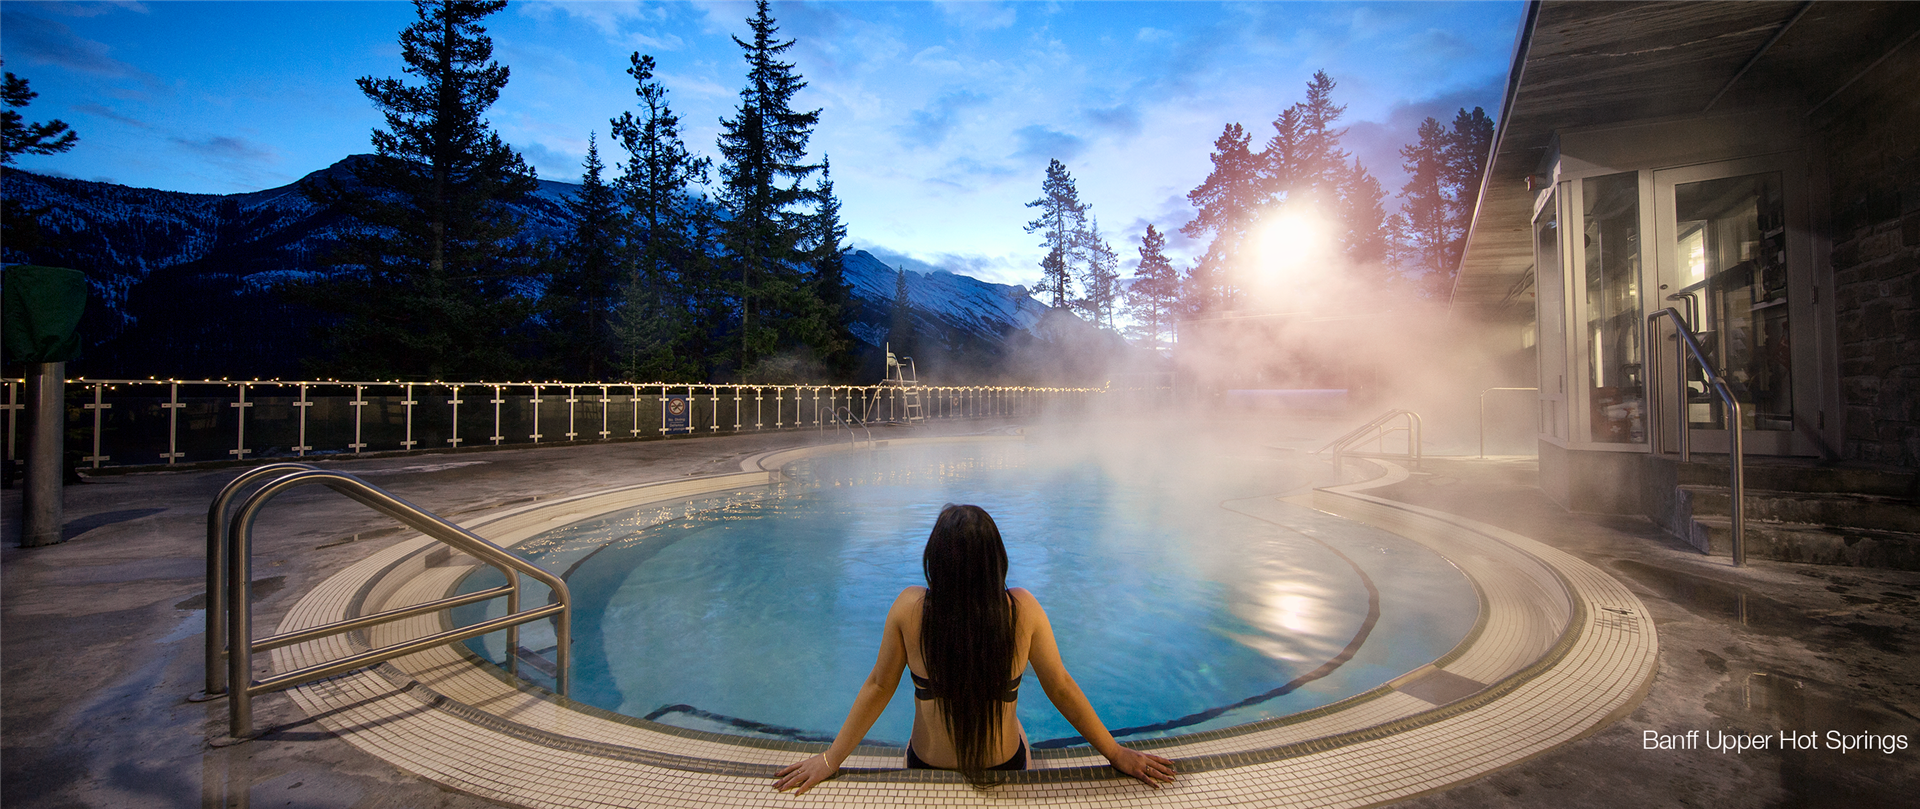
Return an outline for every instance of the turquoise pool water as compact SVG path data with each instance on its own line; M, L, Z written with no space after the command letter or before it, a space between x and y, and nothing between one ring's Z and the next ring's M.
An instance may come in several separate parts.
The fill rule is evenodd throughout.
M1243 513L1249 504L1304 490L1325 465L1259 448L1210 447L1171 452L1145 447L1076 448L1027 441L903 446L821 457L789 466L790 482L772 487L609 514L542 534L520 549L567 578L576 602L572 698L590 705L694 729L807 740L830 740L875 658L886 608L904 586L923 583L919 556L936 513L948 501L979 504L995 516L1009 549L1009 585L1031 589L1049 614L1067 666L1115 735L1139 738L1220 728L1301 711L1364 692L1446 653L1471 629L1478 610L1473 588L1448 561L1403 538L1303 508L1262 506L1266 520ZM1018 711L1037 746L1073 744L1076 732L1051 706L1029 671ZM911 684L900 688L868 740L900 745L911 733ZM504 660L504 637L498 633L472 643L489 660ZM528 628L520 643L538 653L553 643L550 629ZM485 569L465 582L466 591L496 585L498 574ZM497 603L454 616L462 624L505 609Z

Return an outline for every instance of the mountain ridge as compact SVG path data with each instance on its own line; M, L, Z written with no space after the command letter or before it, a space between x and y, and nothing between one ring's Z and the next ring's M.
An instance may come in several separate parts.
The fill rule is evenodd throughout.
M280 298L280 283L320 269L320 259L349 222L309 200L300 190L302 183L331 180L355 184L351 166L370 155L353 155L287 185L236 194L174 192L15 171L0 176L0 193L21 209L38 210L43 246L29 253L6 247L0 260L72 267L86 272L94 292L82 328L88 345L75 370L95 376L299 376L314 317ZM993 283L946 270L906 271L908 292L922 372L944 366L962 378L994 378L1025 365L1012 355L1060 342L1057 327L1036 331L1041 322L1059 320L1024 287ZM869 372L888 336L898 271L863 250L849 250L842 261L853 298L848 328L865 345ZM525 239L559 239L570 233L574 221L567 204L578 192L579 184L541 179L538 190L510 206L526 220ZM1085 341L1101 342L1100 330L1084 323ZM1125 349L1121 342L1100 352Z

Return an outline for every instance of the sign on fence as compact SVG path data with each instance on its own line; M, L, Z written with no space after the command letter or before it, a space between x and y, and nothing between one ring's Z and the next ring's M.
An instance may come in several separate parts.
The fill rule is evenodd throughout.
M668 434L681 434L691 432L690 422L691 408L688 395L683 394L670 394L665 397L664 404L664 432Z

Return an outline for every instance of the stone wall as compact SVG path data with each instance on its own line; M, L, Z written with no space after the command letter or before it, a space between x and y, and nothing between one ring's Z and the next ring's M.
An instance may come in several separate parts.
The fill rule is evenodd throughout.
M1842 454L1845 459L1910 467L1920 466L1920 308L1915 305L1920 282L1920 91L1920 45L1908 44L1828 104L1834 108L1815 111L1825 140L1830 176L1835 306L1845 431Z

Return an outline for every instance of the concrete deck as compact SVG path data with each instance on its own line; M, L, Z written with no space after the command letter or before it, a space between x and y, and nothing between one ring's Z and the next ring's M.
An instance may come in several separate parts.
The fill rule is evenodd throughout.
M1909 663L1920 574L1760 562L1742 571L1683 548L1642 520L1567 515L1530 485L1527 461L1430 461L1424 473L1373 494L1468 517L1539 540L1615 575L1651 610L1660 637L1659 672L1637 711L1591 735L1445 791L1412 799L1410 806L1893 805L1911 799L1907 786L1920 780L1920 675ZM268 735L243 745L213 749L206 741L224 735L225 703L186 703L199 686L205 507L232 469L102 477L66 492L70 543L43 549L17 549L19 492L5 492L0 618L5 734L0 759L0 801L11 807L122 806L494 806L491 801L442 789L361 752L277 694L256 701L256 722ZM327 465L360 474L417 503L457 519L636 482L735 471L749 455L809 441L807 434L781 434L336 461ZM282 498L257 532L257 627L276 627L293 605L327 578L403 540L377 516L321 491L301 491ZM1823 747L1830 731L1903 735L1907 747L1895 753L1779 750L1780 731L1814 733ZM1645 749L1645 734L1735 731L1772 738L1767 750ZM1271 444L1303 447L1318 434L1311 424L1262 436Z

